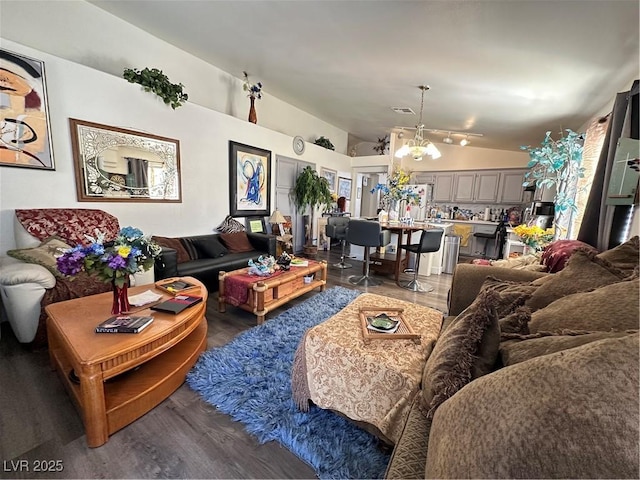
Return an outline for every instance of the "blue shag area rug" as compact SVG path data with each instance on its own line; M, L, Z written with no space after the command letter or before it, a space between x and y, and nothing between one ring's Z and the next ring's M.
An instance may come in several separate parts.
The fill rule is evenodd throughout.
M292 399L291 370L295 351L305 331L327 319L353 301L361 292L340 287L335 287L318 294L261 325L246 331L224 346L211 349L204 353L187 376L188 385L219 410L245 425L247 431L256 436L261 443L276 440L313 468L320 479L344 479L383 478L390 454L381 451L376 438L335 413L312 406L309 412L299 412Z

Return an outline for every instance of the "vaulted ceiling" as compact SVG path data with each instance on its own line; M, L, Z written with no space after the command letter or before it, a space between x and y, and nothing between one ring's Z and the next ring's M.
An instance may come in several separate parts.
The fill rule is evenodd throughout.
M415 127L420 109L420 84L432 87L425 95L423 120L428 130L481 133L483 137L471 137L472 145L517 151L520 145L538 144L547 130L577 129L609 105L617 92L630 86L631 79L639 77L639 2L635 0L522 0L409 1L395 0L366 1L328 0L292 1L90 0L94 5L240 78L244 69L264 84L264 91L345 130L359 139L374 142L397 126ZM391 107L410 107L417 115L396 114ZM440 142L447 134L429 133L431 141Z

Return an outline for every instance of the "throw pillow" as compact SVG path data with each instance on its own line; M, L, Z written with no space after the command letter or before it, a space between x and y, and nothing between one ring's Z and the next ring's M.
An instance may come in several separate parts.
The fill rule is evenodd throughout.
M533 312L528 326L531 333L543 331L558 332L564 329L574 330L605 331L614 330L618 331L639 328L640 294L640 279L628 281L620 281L589 292L576 293L557 299L544 308Z
M597 255L597 257L605 260L609 262L614 266L624 271L629 275L633 274L634 270L638 268L640 255L640 249L639 245L640 241L639 236L636 235L626 242L620 245Z
M500 348L500 357L504 366L513 365L537 357L569 349L599 340L611 338L616 338L623 337L633 332L628 330L621 332L597 332L574 335L551 335L535 338L512 340L501 343Z
M549 273L554 273L558 272L564 268L568 260L578 248L590 250L596 254L598 253L597 249L586 243L576 240L558 240L548 245L544 250L541 257L541 261Z
M542 356L500 370L473 381L440 407L434 416L430 431L425 474L423 478L638 478L638 444L640 419L639 392L639 346L637 334L618 338L595 341L569 350Z
M510 314L525 303L537 289L538 287L527 282L504 281L494 277L489 277L482 283L481 291L486 290L494 291L499 294L498 299L495 305L498 318L502 318Z
M239 232L237 233L232 233L220 234L221 239L228 249L230 253L237 253L250 252L255 250L251 244L245 232Z
M448 328L441 333L423 371L421 397L421 409L430 419L440 405L472 380L492 371L497 358L500 336L496 311L492 305L498 301L498 293L488 290L480 293L474 302L454 320Z
M189 255L183 244L179 238L161 237L157 236L153 236L152 239L162 247L165 247L175 249L177 253L177 263L183 263L191 260Z
M506 333L515 334L528 334L529 332L528 324L531 319L531 310L527 307L522 306L517 308L515 311L504 317L499 320L501 336Z
M46 239L37 247L25 249L16 249L7 251L7 255L25 262L40 265L48 269L55 277L63 278L64 276L57 268L57 257L61 256L63 252L71 247L60 238L55 235Z
M564 269L557 273L548 275L531 296L525 303L534 312L545 307L556 300L570 294L589 291L607 285L619 282L628 275L616 268L607 261L599 258L592 252L579 249L571 256ZM531 283L539 283L539 279Z
M216 228L217 231L221 233L234 233L247 231L244 225L236 220L232 217L229 214Z

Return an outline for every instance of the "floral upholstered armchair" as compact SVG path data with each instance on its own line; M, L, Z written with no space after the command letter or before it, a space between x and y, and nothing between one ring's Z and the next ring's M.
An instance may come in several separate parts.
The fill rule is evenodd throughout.
M119 230L118 219L109 213L94 209L20 209L15 211L14 230L16 249L7 251L7 256L0 257L0 312L2 320L7 320L20 343L33 343L38 346L46 344L46 316L44 306L56 302L109 291L110 285L83 273L71 279L66 278L56 269L56 258L64 249L86 242L85 234L93 234L97 229L105 233L107 239L114 239Z

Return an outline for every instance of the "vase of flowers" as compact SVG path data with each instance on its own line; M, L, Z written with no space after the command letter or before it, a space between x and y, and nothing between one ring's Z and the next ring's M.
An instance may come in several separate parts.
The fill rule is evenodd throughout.
M129 310L129 305L127 292L130 276L141 271L147 271L153 266L155 259L161 252L161 247L146 236L138 228L126 227L120 230L114 241L105 242L105 235L97 230L95 238L85 234L89 243L85 245L78 245L65 251L57 260L57 269L66 276L74 276L82 271L95 276L103 282L111 283L113 287L113 297L112 314L116 315Z
M408 204L419 205L420 197L412 188L408 187L410 180L410 173L400 168L396 168L388 179L386 184L379 183L369 192L374 193L377 191L381 191L380 204L380 208L384 209L388 211L391 219L395 218L396 221L399 217L400 205L403 200Z
M262 94L261 93L262 85L261 81L255 84L251 84L249 80L247 72L243 72L244 78L243 90L248 92L248 96L250 99L250 107L248 121L255 124L257 123L257 113L255 107L255 100L261 98Z
M544 248L547 245L554 239L554 229L550 228L545 230L536 225L529 226L522 224L514 227L514 232L527 247L523 253L527 254L530 249L533 254L539 254Z

